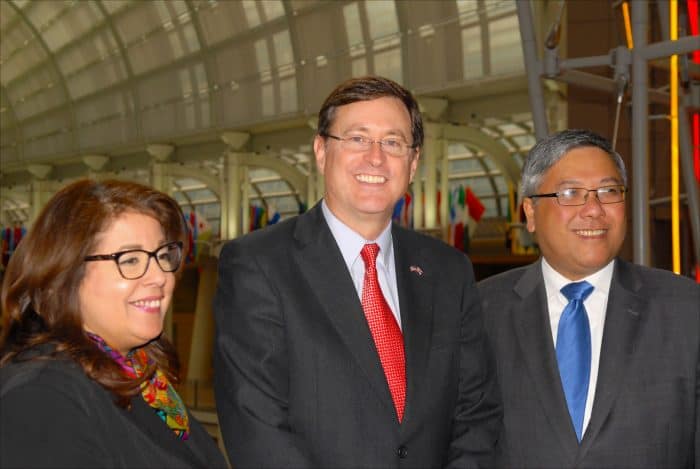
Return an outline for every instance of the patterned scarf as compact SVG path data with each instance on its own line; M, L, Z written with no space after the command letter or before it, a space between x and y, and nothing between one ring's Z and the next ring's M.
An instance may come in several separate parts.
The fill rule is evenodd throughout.
M156 413L173 431L180 440L187 440L189 436L189 422L187 410L182 400L161 370L157 368L151 379L142 384L141 394L146 403L153 408ZM145 350L141 348L132 351L125 357L111 347L100 337L94 334L88 333L88 335L98 346L102 350L121 366L128 377L135 378L142 376L149 363Z

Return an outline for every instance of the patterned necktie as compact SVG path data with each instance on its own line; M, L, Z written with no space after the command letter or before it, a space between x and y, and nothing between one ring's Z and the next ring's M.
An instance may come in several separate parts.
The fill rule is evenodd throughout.
M380 247L375 243L364 245L361 254L362 258L365 264L365 273L362 294L362 307L381 362L394 403L399 422L402 421L405 406L406 388L404 346L402 333L382 292L378 280L376 266L376 260Z
M582 438L584 415L588 391L591 365L591 342L589 321L584 305L585 300L593 290L593 286L584 280L583 282L566 284L561 290L562 294L570 301L564 309L559 322L556 347L556 353L562 384L566 399L568 408L579 443Z

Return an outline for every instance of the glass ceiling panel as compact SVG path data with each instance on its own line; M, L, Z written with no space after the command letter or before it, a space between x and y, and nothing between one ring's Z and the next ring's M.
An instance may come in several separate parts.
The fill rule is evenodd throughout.
M258 70L263 71L269 71L271 67L269 54L268 49L267 38L261 38L263 39L256 40L254 45L255 49L255 53L258 66Z
M46 60L47 56L46 52L36 40L32 38L31 33L24 24L18 24L9 35L3 37L3 41L0 41L0 49L4 62L0 68L0 75L2 83L6 85L31 68Z
M191 178L178 178L176 181L178 187L182 190L187 190L190 188L199 188L205 185L198 180Z
M57 51L66 44L82 36L88 31L104 21L104 17L93 2L78 2L73 4L69 10L60 18L60 21L55 21L42 32L42 36L48 47L53 52Z
M479 2L472 0L456 0L457 8L460 15L460 19L463 21L475 21L477 18L477 14L479 6Z
M148 34L155 29L161 29L158 17L149 6L150 2L138 2L134 7L129 9L122 14L113 16L114 25L126 47L139 40L145 40Z
M4 1L0 3L0 28L5 31L10 22L14 21L17 16L15 12L14 8L12 8L9 2Z
M516 147L511 143L510 139L506 138L502 138L497 141L503 145L510 151L512 151L516 150Z
M179 22L184 22L189 20L189 14L187 5L184 0L152 0L162 20L163 24Z
M499 171L498 167L495 164L491 158L485 157L480 160L485 164L485 165L489 172L490 171Z
M55 0L57 1L41 2L32 2L28 4L26 8L23 8L23 12L33 27L39 31L42 31L67 9L71 7L72 2L69 0Z
M287 196L285 197L276 198L273 202L268 203L268 206L271 206L277 210L282 216L282 218L286 218L295 215L299 213L299 204L297 200L294 196Z
M42 90L46 88L49 84L54 82L55 75L52 68L46 63L45 64L34 70L34 72L26 76L21 80L17 80L7 87L10 95L21 103L37 94Z
M454 156L463 154L468 155L472 155L473 153L470 148L466 146L466 144L459 142L448 142L448 158L452 158Z
M343 14L345 22L345 29L347 37L348 45L352 46L354 45L363 43L362 26L360 20L359 8L357 2L347 4L343 8Z
M498 20L492 20L489 25L490 56L491 60L492 74L498 74L522 72L524 68L520 35L517 16L514 12L512 15Z
M485 177L477 177L473 178L469 178L468 183L469 186L475 194L480 197L483 196L493 195L493 189L491 183L489 179Z
M103 6L104 6L108 13L113 14L118 12L129 6L139 0L101 0Z
M487 8L485 9L487 17L492 18L504 15L510 13L515 13L516 9L515 0L498 0L494 1L491 1L486 4Z
M47 84L41 87L39 91L31 94L15 103L14 108L15 113L18 119L25 119L43 111L57 107L67 102L63 90L59 87L54 85L48 86L53 75L52 71L44 69L36 72L35 79ZM12 92L7 93L12 95Z
M502 176L495 176L494 175L493 180L496 186L496 188L499 194L507 194L508 192L508 186L504 177Z
M501 133L505 136L509 136L518 134L522 134L524 131L521 126L511 123L505 123L497 126Z
M67 84L71 96L75 99L92 93L98 90L106 88L123 80L127 80L127 74L120 56L114 56L105 61L97 63L92 66L83 69L67 78Z
M244 14L247 21L249 27L253 28L261 24L260 15L258 11L258 4L257 0L243 0L243 4Z
M185 205L189 205L189 202L183 193L179 191L173 191L172 196L181 206Z
M243 3L239 1L234 2L230 1L221 1L217 2L203 1L199 1L194 4L198 11L197 15L202 27L201 30L207 44L212 45L220 42L248 29L248 25L245 16Z
M92 64L95 64L103 60L112 55L118 54L117 45L112 34L107 30L102 30L96 34L92 35L86 40L79 41L62 50L56 57L58 65L64 75L69 75Z
M264 168L252 168L248 170L249 178L252 180L261 179L273 177L279 177L279 175L274 171Z
M374 40L397 33L399 30L398 19L394 0L373 0L364 4L366 9L369 26L370 37Z
M273 35L273 42L277 66L279 67L285 65L294 63L294 59L289 30L287 29L277 32Z
M302 10L306 8L312 7L312 6L323 2L328 0L290 0L291 5L293 10Z
M263 194L273 192L286 192L290 191L290 188L286 181L280 180L275 181L267 181L263 182L255 183L256 186Z
M217 199L215 195L211 190L207 189L199 189L197 190L187 191L187 197L194 203L202 201L210 201L213 199Z
M476 158L470 158L468 159L450 160L448 165L450 174L455 174L469 172L483 172L483 168L479 162Z
M284 8L281 0L259 0L259 4L261 4L263 8L265 19L267 21L271 21L277 18L284 16Z
M530 134L521 135L512 137L512 140L518 145L520 149L524 149L529 150L536 143L536 139L534 135Z

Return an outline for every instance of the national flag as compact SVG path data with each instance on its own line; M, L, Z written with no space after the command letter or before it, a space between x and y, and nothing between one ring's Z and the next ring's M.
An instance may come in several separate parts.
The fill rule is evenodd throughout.
M465 192L465 200L468 231L468 235L473 238L477 226L485 211L485 207L478 197L477 197L468 186Z
M274 204L268 204L268 212L269 212L267 221L267 225L270 225L275 224L280 221L281 217L281 215Z

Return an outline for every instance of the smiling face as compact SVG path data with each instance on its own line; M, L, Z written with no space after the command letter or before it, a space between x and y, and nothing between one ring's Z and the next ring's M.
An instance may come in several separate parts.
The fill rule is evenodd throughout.
M80 310L82 315L84 329L103 338L109 345L125 355L132 349L143 345L159 336L162 332L164 318L171 300L175 283L174 273L166 273L161 270L151 257L147 271L143 277L133 280L124 279L120 274L116 263L111 260L85 262L85 274L79 289ZM126 212L115 218L98 239L93 254L108 254L131 249L155 250L166 242L161 226L155 218L144 214L133 212Z
M376 142L370 148L362 153L345 150L342 142L317 136L314 143L317 165L325 180L325 201L335 216L352 229L367 239L375 239L389 223L395 204L404 194L416 171L419 153L418 148L401 157L387 155ZM402 102L395 97L383 97L372 100L354 102L337 108L329 133L337 137L362 136L375 140L398 138L411 145L412 141L410 114Z
M523 205L527 219L527 230L536 234L542 254L550 265L561 274L571 280L578 280L596 272L609 263L618 253L623 243L626 227L625 203L602 204L597 200L595 193L591 192L584 206L561 206L555 198L525 199ZM571 150L545 173L537 194L550 193L573 187L592 189L607 185L623 184L622 177L608 154L596 147L581 147Z

